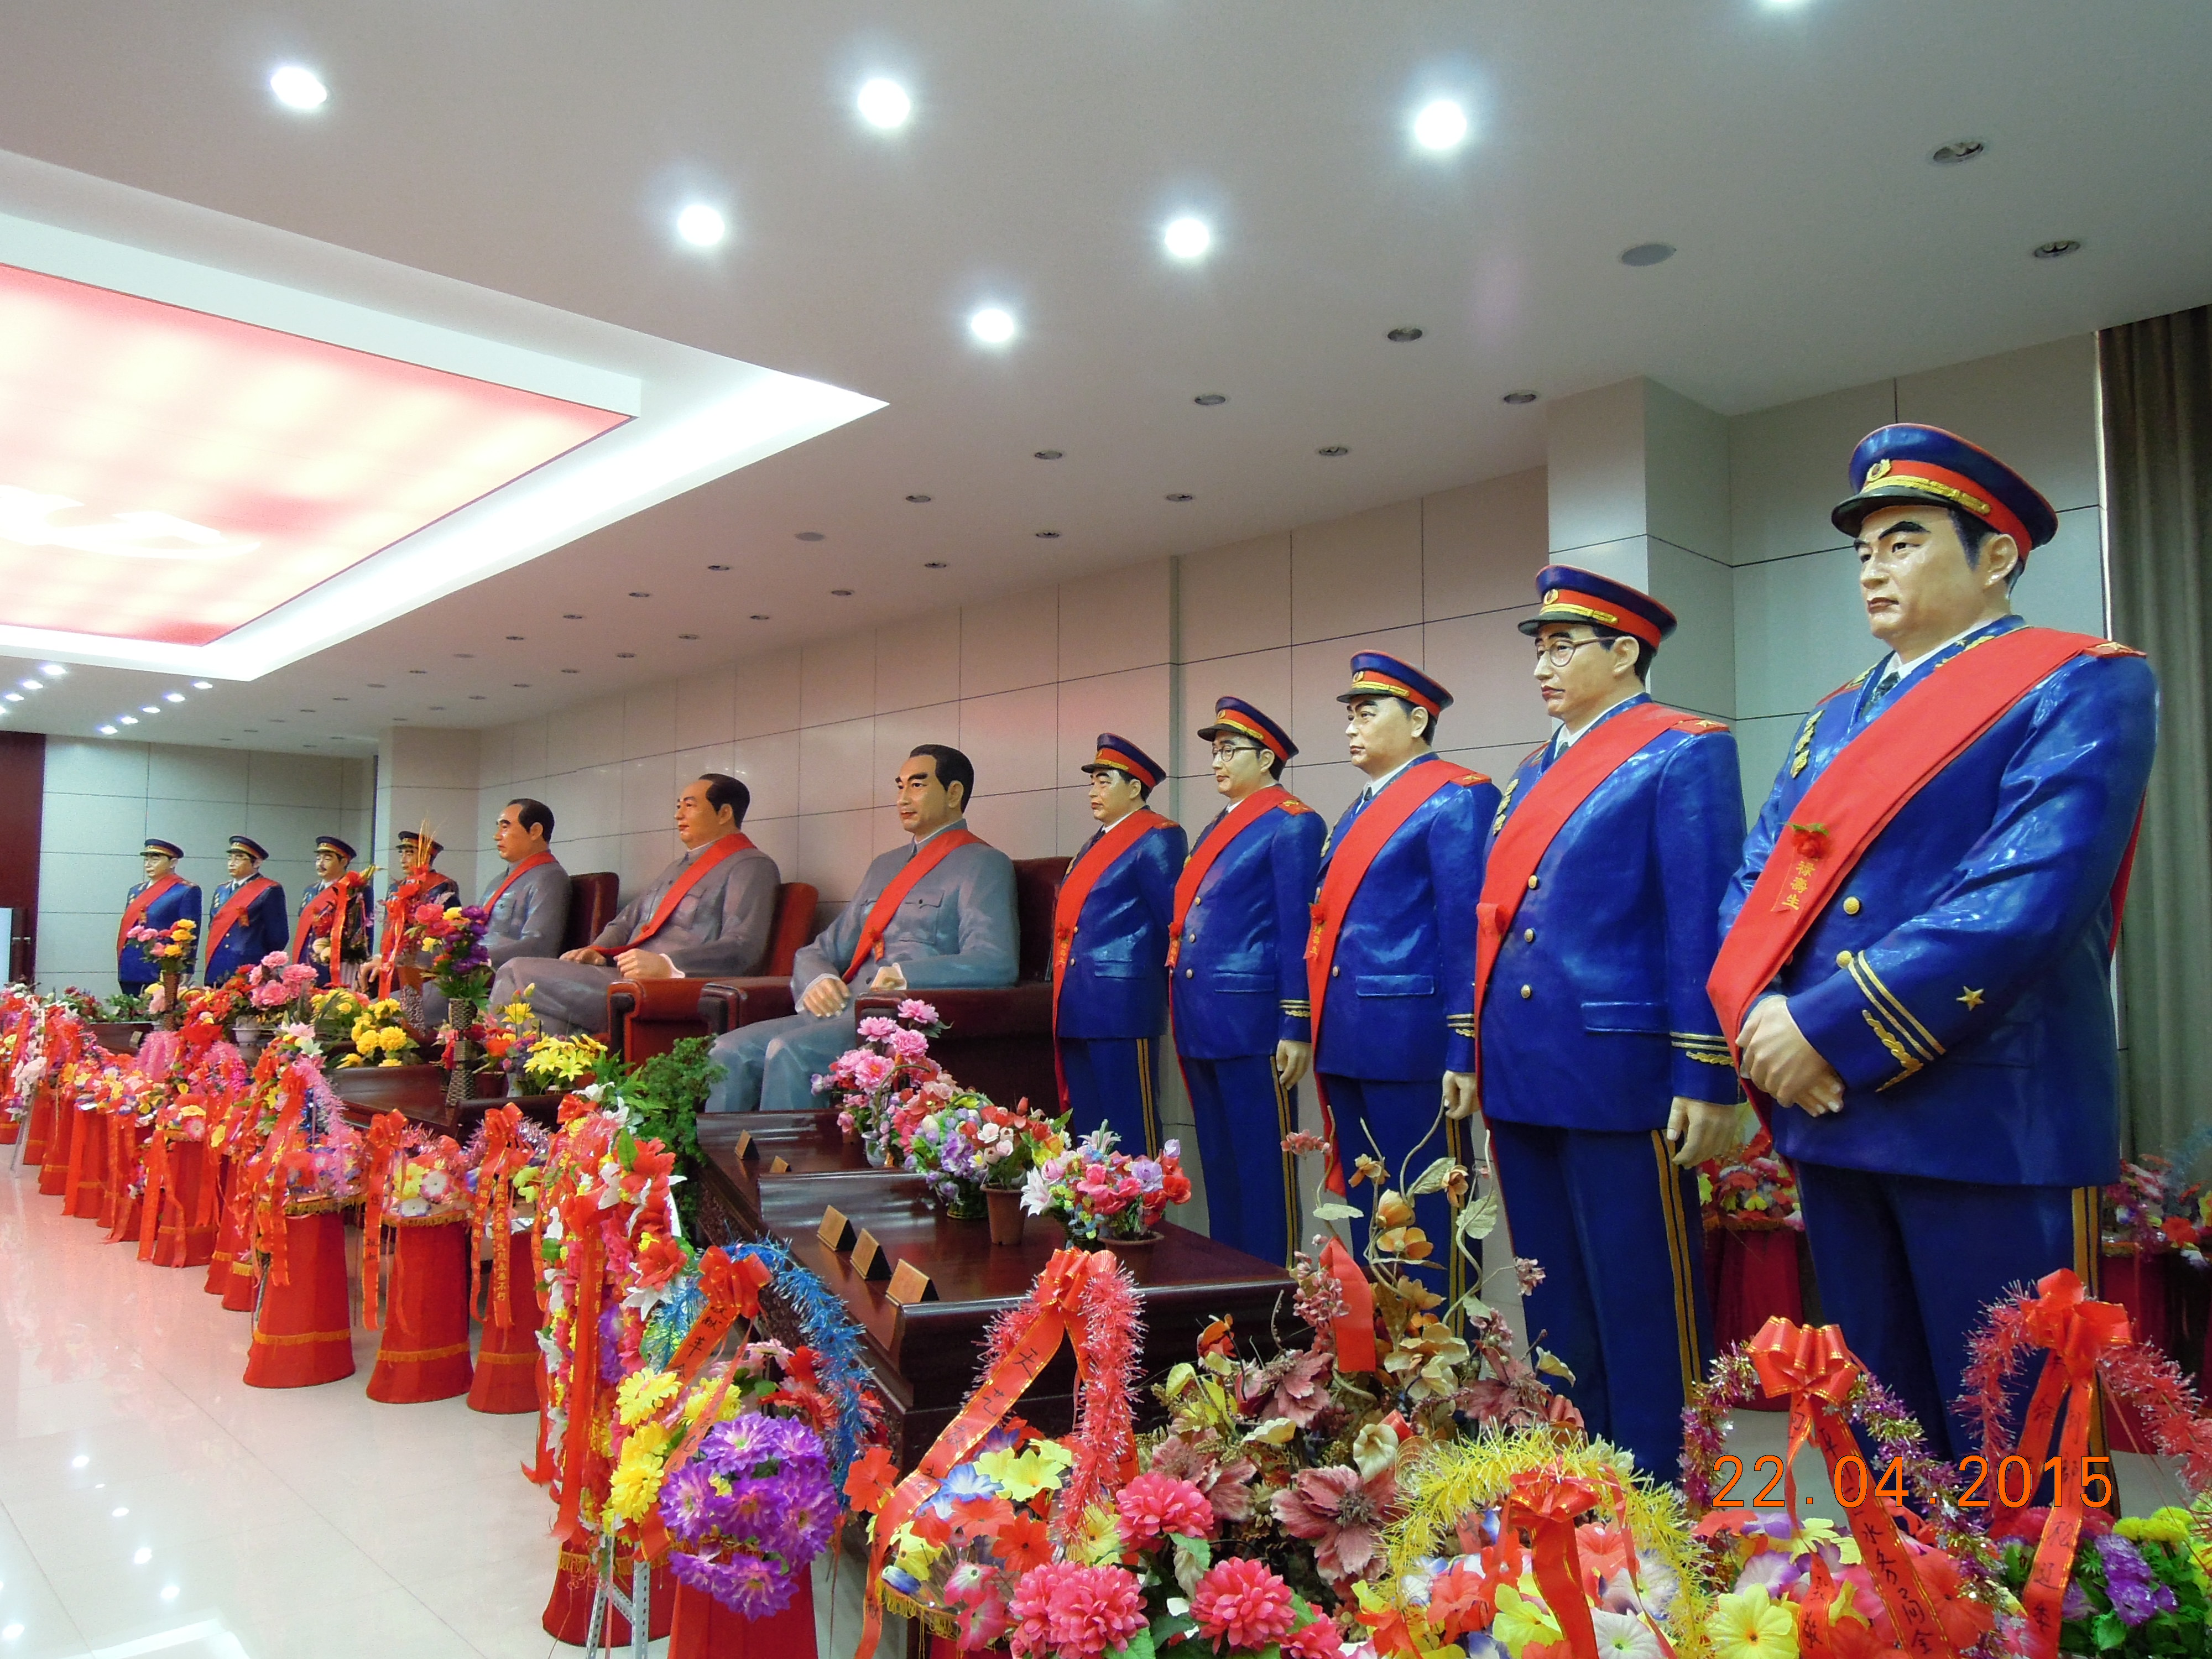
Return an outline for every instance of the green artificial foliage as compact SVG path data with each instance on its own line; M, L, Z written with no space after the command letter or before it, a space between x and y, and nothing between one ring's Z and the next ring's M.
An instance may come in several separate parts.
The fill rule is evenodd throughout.
M679 1041L670 1051L623 1069L610 1057L599 1063L599 1074L629 1108L631 1129L638 1139L657 1139L675 1155L675 1173L684 1178L673 1191L687 1234L695 1237L704 1165L698 1146L696 1121L711 1086L723 1069L710 1056L710 1038L696 1037Z

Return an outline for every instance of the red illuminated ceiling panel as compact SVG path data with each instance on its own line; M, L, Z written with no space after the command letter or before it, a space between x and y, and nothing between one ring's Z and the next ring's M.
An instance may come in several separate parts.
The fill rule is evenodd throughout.
M204 645L625 420L627 416L0 264L0 623L181 644Z

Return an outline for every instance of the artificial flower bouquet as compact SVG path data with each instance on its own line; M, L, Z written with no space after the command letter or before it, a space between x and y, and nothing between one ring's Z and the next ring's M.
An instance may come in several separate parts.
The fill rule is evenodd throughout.
M2212 1517L2202 1510L2168 1505L2143 1516L2112 1520L2104 1510L2087 1510L2060 1608L2060 1650L2066 1654L2113 1656L2115 1659L2154 1659L2154 1656L2202 1655L2212 1650ZM2027 1591L2037 1553L2033 1536L2003 1540L2001 1568L2005 1586L2017 1596Z
M317 984L317 974L312 966L293 963L283 951L273 951L244 970L246 1002L257 1017L270 1021L307 1022L313 1019L312 994Z
M1117 1151L1118 1136L1104 1125L1034 1165L1024 1180L1022 1206L1028 1213L1056 1218L1062 1223L1071 1241L1091 1243L1140 1239L1152 1234L1170 1205L1188 1201L1192 1188L1180 1163L1178 1141L1166 1140L1158 1158L1134 1156Z
M1710 1161L1698 1169L1701 1202L1707 1224L1737 1231L1757 1231L1786 1228L1802 1232L1803 1226L1794 1176L1775 1152L1771 1133L1762 1125L1752 1139L1725 1158Z
M489 1011L482 1026L481 1041L486 1058L511 1077L523 1077L534 1046L544 1038L542 1026L527 1000L532 986L502 1009Z
M928 1186L952 1216L971 1218L982 1214L985 1188L1019 1191L1031 1169L1066 1150L1065 1115L1055 1121L1028 1111L1025 1099L1017 1110L1001 1108L980 1093L964 1090L924 1115L915 1126L907 1149L909 1166L924 1173Z
M148 996L119 990L88 1018L95 1023L128 1024L142 1021L149 1017Z
M2198 1246L2205 1231L2198 1184L2185 1183L2179 1172L2165 1158L2147 1154L2123 1163L2121 1179L2103 1190L2102 1249L2104 1255L2149 1256L2177 1251L2199 1267L2205 1261Z
M182 918L164 929L141 925L132 927L125 935L128 941L138 946L146 961L162 975L181 975L188 969L196 951L198 924L191 918Z
M924 1116L951 1100L958 1090L928 1054L928 1041L945 1029L933 1005L913 998L900 1001L895 1017L871 1016L855 1028L860 1045L836 1057L828 1073L813 1078L815 1097L836 1109L841 1129L864 1142L872 1161L882 1165L903 1164L908 1140Z
M406 1026L402 1002L394 998L369 1000L343 988L332 988L313 997L313 1022L319 1038L331 1048L349 1043L349 1050L341 1053L337 1063L343 1068L373 1065L398 1067L414 1057L419 1046L416 1034Z
M470 1194L465 1181L465 1163L460 1146L450 1137L423 1131L412 1139L390 1167L385 1196L386 1213L401 1221L428 1221L465 1215L470 1208Z
M483 941L489 912L477 905L441 906L426 902L413 907L404 939L405 948L420 952L427 963L429 975L453 1005L481 1003L489 988L495 974Z
M586 1034L560 1037L541 1037L529 1048L523 1069L526 1080L545 1092L564 1092L587 1085L598 1067L605 1061L608 1051L605 1045Z

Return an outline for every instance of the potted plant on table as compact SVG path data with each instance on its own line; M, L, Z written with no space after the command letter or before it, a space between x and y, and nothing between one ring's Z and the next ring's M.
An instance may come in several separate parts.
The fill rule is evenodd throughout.
M910 998L899 1003L894 1018L874 1016L858 1023L860 1045L838 1056L827 1073L813 1079L815 1097L837 1110L839 1125L848 1139L862 1142L870 1163L882 1168L903 1163L913 1133L926 1115L953 1100L958 1087L928 1054L928 1040L945 1029L933 1005Z
M1159 1158L1135 1157L1117 1150L1118 1136L1103 1125L1062 1152L1045 1158L1027 1173L1022 1204L1027 1213L1052 1216L1062 1221L1071 1243L1100 1245L1124 1251L1146 1249L1158 1242L1157 1225L1170 1205L1188 1201L1192 1188L1180 1163L1178 1141L1166 1140Z

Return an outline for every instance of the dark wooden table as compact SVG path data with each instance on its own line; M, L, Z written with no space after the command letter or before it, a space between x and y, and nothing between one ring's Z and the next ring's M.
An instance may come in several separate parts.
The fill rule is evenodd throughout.
M333 1067L325 1074L348 1119L363 1126L370 1117L396 1109L415 1122L465 1142L474 1134L486 1111L510 1103L520 1107L525 1115L550 1127L556 1122L560 1093L506 1097L482 1096L465 1098L455 1107L446 1100L448 1073L441 1066L404 1065L398 1066Z
M885 1173L868 1166L860 1146L844 1139L834 1110L756 1112L701 1116L696 1127L701 1151L718 1173L706 1182L702 1201L703 1223L722 1241L763 1237L759 1198L760 1182L788 1175L868 1176ZM750 1137L745 1155L738 1157L737 1145L744 1137ZM780 1172L774 1167L780 1158L787 1167Z
M765 1232L779 1239L846 1304L864 1334L868 1360L890 1410L893 1454L909 1468L960 1408L974 1383L985 1333L993 1318L1021 1300L1065 1237L1059 1224L1030 1218L1019 1245L993 1246L987 1223L952 1221L931 1199L920 1175L864 1170L769 1175L741 1167L720 1127L708 1154L708 1208L734 1218L750 1202ZM1254 1334L1279 1317L1287 1333L1296 1326L1289 1299L1291 1282L1284 1269L1170 1224L1156 1247L1128 1261L1139 1285L1145 1328L1139 1404L1140 1419L1153 1405L1148 1390L1173 1364L1194 1357L1196 1338L1210 1321L1225 1313ZM939 1298L904 1308L889 1299L887 1282L861 1279L847 1255L831 1252L817 1236L824 1207L832 1205L877 1239L893 1264L908 1261L929 1275ZM1048 1432L1062 1432L1072 1424L1073 1356L1064 1349L1023 1398L1019 1413Z

